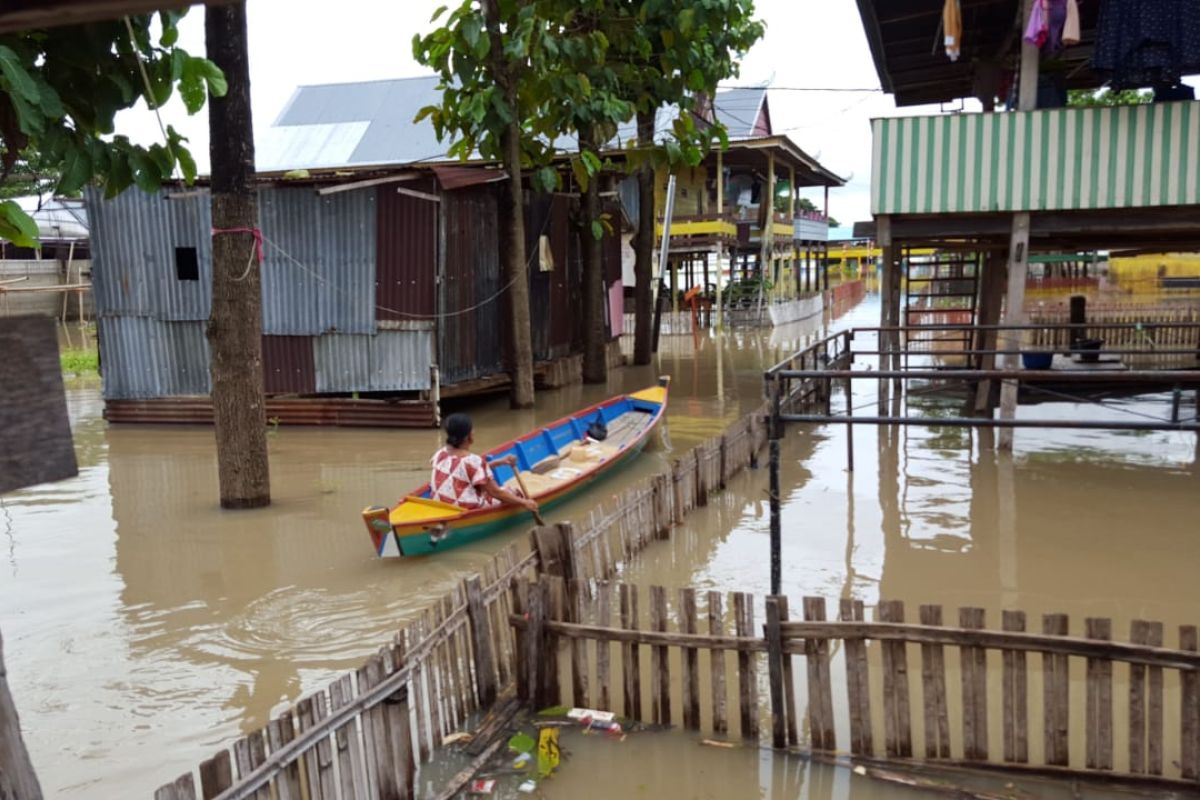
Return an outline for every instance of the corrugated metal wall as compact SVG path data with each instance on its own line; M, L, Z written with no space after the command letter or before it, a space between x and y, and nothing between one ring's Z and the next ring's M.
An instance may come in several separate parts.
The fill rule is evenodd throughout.
M319 270L325 280L318 294L318 318L324 332L371 334L375 332L376 223L376 195L372 188L330 194L321 199Z
M263 331L273 335L317 335L324 331L318 316L318 295L322 288L319 281L320 228L319 221L322 206L319 196L310 188L263 189L259 194L259 223L266 242L262 271ZM286 257L285 252L304 265L299 266Z
M872 214L958 213L1096 209L1200 204L1200 102L1182 102L1108 108L1070 108L1020 112L878 119L873 121Z
M569 221L570 197L538 195L533 197L526 207L527 252L530 258L530 271L532 338L535 360L548 360L568 355L571 350L573 307L571 303L572 284L578 281L578 273L572 269L572 262L569 256L569 237L573 236ZM548 236L554 263L553 271L541 272L538 254L539 240L542 235Z
M432 331L381 331L374 336L333 334L318 337L314 344L317 392L385 391L428 390L431 386L430 365L432 361Z
M167 267L157 276L158 297L155 316L167 320L207 320L210 315L212 296L211 205L210 197L205 193L173 198L165 201L169 234ZM177 280L174 248L188 247L196 249L199 272L198 280ZM143 194L140 192L126 192L125 194Z
M208 395L211 389L209 366L209 350L202 321L166 322L143 316L114 316L98 318L104 396L109 399L138 399L184 395Z
M438 204L428 200L398 193L395 183L377 187L377 219L375 283L377 300L376 318L380 320L409 320L408 314L430 317L436 312L435 280L437 264ZM428 192L435 191L433 179L403 182L399 187Z
M445 227L445 272L442 286L444 318L441 327L440 367L443 381L450 383L493 374L503 370L503 296L496 296L502 284L498 247L499 237L496 193L491 185L443 193L441 204Z
M262 340L264 387L267 394L312 394L316 392L313 338L304 336L263 335Z

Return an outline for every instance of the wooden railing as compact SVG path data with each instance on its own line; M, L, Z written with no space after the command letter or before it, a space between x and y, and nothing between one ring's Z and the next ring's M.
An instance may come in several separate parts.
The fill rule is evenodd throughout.
M584 525L534 529L531 549L523 555L514 544L418 616L353 674L347 674L273 718L267 726L242 738L155 792L155 800L193 800L198 796L228 800L246 798L337 800L413 798L416 764L431 761L449 734L461 729L473 715L493 708L520 671L523 661L507 621L512 613L513 589L547 568L550 557L569 561L573 574L592 584L613 577L620 566L656 539L666 538L689 510L704 503L733 475L754 462L766 440L763 407L758 408L712 438L674 458L669 468L625 489L593 511ZM480 764L490 753L485 740L466 749ZM441 797L451 797L462 785L452 783ZM552 541L559 547L552 556L545 543Z
M773 746L831 753L842 748L861 758L913 759L1063 776L1081 776L1193 791L1200 789L1200 656L1195 625L1179 626L1176 648L1163 647L1163 624L1134 619L1128 642L1113 641L1113 622L1104 618L1084 619L1083 635L1070 635L1066 614L1043 614L1041 634L1028 631L1024 612L1003 611L1000 630L988 629L984 608L958 608L957 626L945 626L941 605L921 605L918 624L906 622L901 601L879 602L874 621L866 621L862 601L841 599L836 620L828 620L825 599L804 597L802 620L791 620L787 597L770 595L760 607L751 594L650 587L647 597L631 584L597 583L587 602L577 582L558 573L520 587L516 612L510 618L530 668L521 675L520 694L536 707L568 704L617 712L629 718L716 735L755 739L768 728ZM1072 705L1071 684L1083 677L1085 702ZM1127 697L1126 714L1114 715L1114 698ZM641 665L650 660L648 687ZM1002 732L999 741L988 735L994 726Z

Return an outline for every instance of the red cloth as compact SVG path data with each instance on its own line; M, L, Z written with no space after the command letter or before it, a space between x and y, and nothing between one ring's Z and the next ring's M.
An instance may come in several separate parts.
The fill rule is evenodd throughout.
M481 456L471 453L464 456L453 455L445 448L441 448L431 459L432 468L430 486L432 499L462 507L469 510L500 505L499 501L487 494L483 487L493 476L491 468Z

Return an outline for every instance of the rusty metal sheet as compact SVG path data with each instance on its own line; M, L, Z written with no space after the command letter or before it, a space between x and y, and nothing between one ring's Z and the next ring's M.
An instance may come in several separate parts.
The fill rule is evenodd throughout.
M308 336L293 336L263 335L262 340L264 383L265 391L269 394L316 394L316 385L313 338Z
M435 279L437 264L438 204L426 199L398 193L394 185L377 186L376 213L376 259L375 276L376 304L375 315L378 320L411 321L415 318L431 319L435 313ZM431 178L405 183L404 187L427 193L435 190Z
M504 295L499 291L502 286L496 194L490 186L444 193L442 201L445 230L445 255L440 352L440 367L443 381L451 383L503 372L503 343Z

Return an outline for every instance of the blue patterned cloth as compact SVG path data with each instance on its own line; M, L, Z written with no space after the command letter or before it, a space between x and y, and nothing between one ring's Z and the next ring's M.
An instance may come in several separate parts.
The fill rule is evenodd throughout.
M1177 84L1182 75L1200 72L1200 0L1100 0L1100 6L1092 68L1115 89Z

